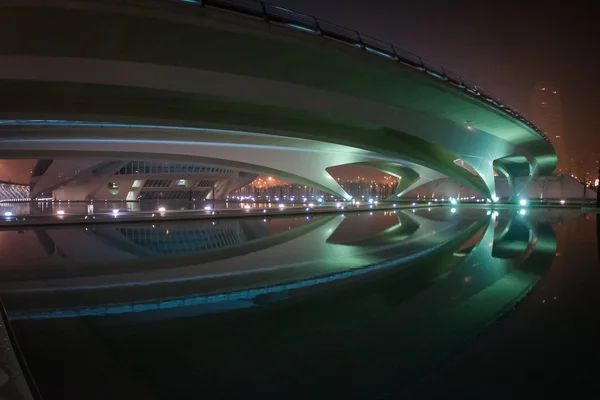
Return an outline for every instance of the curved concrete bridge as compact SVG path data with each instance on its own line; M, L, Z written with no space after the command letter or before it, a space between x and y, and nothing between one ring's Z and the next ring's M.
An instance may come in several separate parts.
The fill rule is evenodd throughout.
M204 1L205 8L197 1L129 0L116 4L87 0L11 0L2 2L0 16L0 110L0 157L85 157L126 158L131 156L182 159L236 166L255 173L267 173L350 198L327 172L328 167L346 164L363 164L401 177L396 196L445 175L495 198L494 170L513 181L516 176L529 176L521 188L512 187L514 197L538 174L550 174L556 166L556 154L544 135L521 115L460 78L382 42L326 22L258 2Z

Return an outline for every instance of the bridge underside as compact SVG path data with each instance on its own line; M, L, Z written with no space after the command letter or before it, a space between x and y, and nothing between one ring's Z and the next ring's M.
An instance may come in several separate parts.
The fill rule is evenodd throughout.
M86 158L110 160L137 159L151 159L181 161L227 166L253 173L270 175L325 191L341 198L350 199L350 197L327 171L331 167L343 165L360 165L376 169L399 178L400 183L393 198L397 198L407 191L422 184L446 176L405 158L386 157L376 153L347 146L308 140L245 132L207 129L125 125L79 123L63 121L36 121L28 125L1 127L0 158ZM465 170L457 168L449 157L446 167L455 169L468 178L469 186L475 185L481 192L486 190L476 176L469 175Z

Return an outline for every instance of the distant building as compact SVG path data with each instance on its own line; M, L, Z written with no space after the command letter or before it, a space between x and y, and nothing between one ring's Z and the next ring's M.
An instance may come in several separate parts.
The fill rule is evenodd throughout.
M531 119L543 130L550 140L556 151L558 158L558 162L556 172L570 175L572 166L565 140L563 124L563 112L561 99L559 90L555 87L551 85L540 84L535 87L531 99L532 105Z
M141 200L190 200L225 199L228 194L252 182L258 175L219 166L182 163L153 160L141 161L62 160L38 160L32 171L30 197L35 198L50 198L63 201L114 200L136 201Z

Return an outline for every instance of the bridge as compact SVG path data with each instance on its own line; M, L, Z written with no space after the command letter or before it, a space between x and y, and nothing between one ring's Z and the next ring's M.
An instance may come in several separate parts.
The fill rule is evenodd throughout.
M514 199L539 175L550 175L556 166L556 155L547 137L519 112L457 75L387 43L319 19L257 1L212 0L192 1L144 0L109 1L89 0L11 0L1 3L0 26L0 86L2 90L0 124L0 158L38 158L169 159L229 166L253 173L268 174L324 190L341 197L350 197L326 171L333 166L353 164L375 168L400 178L394 198L432 180L449 177L495 200L494 174L505 176Z

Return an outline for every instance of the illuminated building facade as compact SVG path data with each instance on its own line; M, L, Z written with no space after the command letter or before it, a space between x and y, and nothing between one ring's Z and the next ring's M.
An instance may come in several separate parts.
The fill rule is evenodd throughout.
M137 201L142 200L188 200L223 199L232 191L239 189L255 179L256 175L225 167L187 163L150 160L152 161L110 161L88 160L39 160L33 169L31 181L31 198L49 198L64 201L113 200Z

